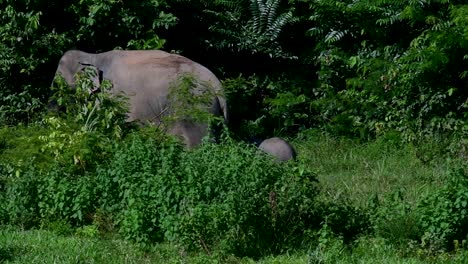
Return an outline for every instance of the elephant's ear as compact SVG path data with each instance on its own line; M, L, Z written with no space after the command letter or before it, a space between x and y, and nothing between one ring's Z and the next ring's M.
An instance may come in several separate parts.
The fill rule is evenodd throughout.
M89 92L92 93L99 92L101 83L102 83L103 73L99 68L91 64L83 63L80 62L81 67L79 71L79 72L87 74L88 77L89 75L93 83L93 89Z

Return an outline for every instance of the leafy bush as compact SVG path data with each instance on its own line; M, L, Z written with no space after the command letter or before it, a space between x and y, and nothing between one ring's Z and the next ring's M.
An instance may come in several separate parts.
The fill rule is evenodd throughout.
M129 109L128 98L123 95L111 93L112 83L108 80L103 80L99 85L99 87L95 87L94 79L97 78L97 73L94 67L85 67L83 71L78 72L75 76L75 85L72 89L60 75L56 76L52 90L54 92L51 98L53 104L57 104L59 108L65 108L65 114L71 121L80 125L80 130L84 132L97 132L117 138L122 137L122 129L125 123L126 116Z
M262 86L263 84L259 79L254 76L248 77L239 76L236 78L231 78L223 81L223 85L229 105L229 126L234 136L250 138L264 133L263 124L262 120L264 117L261 112L262 106L263 106L262 102L264 98Z
M314 228L312 219L315 214L315 198L318 192L315 185L315 175L299 168L294 169L283 164L276 164L266 156L260 154L251 146L229 142L219 145L207 144L191 152L187 153L181 164L183 174L181 184L184 195L179 205L179 211L180 223L176 234L191 247L197 247L208 253L218 247L226 251L239 255L257 256L269 253L277 253L282 251L287 247L302 241L302 233L306 230Z
M215 116L212 112L213 102L214 98L219 97L224 98L224 94L219 89L208 82L199 80L192 74L183 73L179 75L176 80L170 83L168 98L168 104L167 109L162 109L162 122L170 125L178 121L183 121L193 123L207 124L209 127L216 128L215 124L219 124L224 123L224 113L220 112L220 116ZM218 129L213 129L213 131L219 132Z
M156 141L150 138L145 140L137 136L131 139L128 143L121 145L110 162L109 166L103 166L97 170L97 177L100 207L106 212L114 214L121 233L127 238L143 244L161 239L164 234L160 227L161 216L168 213L182 195L177 189L179 185L176 176L176 172L179 168L178 164L182 147L174 142Z
M301 242L303 230L315 228L315 197L317 193L314 175L302 169L275 163L267 156L257 152L252 146L230 142L219 144L206 143L193 151L183 152L180 145L170 141L158 141L136 137L117 151L109 165L98 169L99 203L103 209L116 215L118 225L122 234L128 238L144 244L162 239L179 241L189 249L199 249L209 253L219 249L239 255L260 255L282 251L287 247Z
M421 212L421 217L420 221L424 234L422 238L423 246L433 250L439 250L454 249L457 240L460 245L468 238L468 173L464 167L451 171L448 183L440 188L440 189L429 195L418 205Z
M320 53L316 60L320 63L319 79L321 84L318 88L320 105L325 111L325 126L329 120L336 121L338 132L361 136L372 136L390 130L402 131L405 139L411 141L416 140L422 136L440 133L460 132L464 130L467 94L462 87L466 85L466 67L464 62L468 43L466 40L467 32L462 25L467 13L466 5L455 2L433 2L423 5L388 0L379 2L360 1L350 5L338 4L333 1L322 1L312 4L317 12L312 18L320 23L309 32L321 38ZM325 16L328 22L323 23Z
M125 122L128 105L126 96L110 94L111 85L109 81L104 81L99 85L100 92L93 92L94 86L93 80L97 71L89 67L82 72L77 73L75 87L69 87L61 76L57 76L53 90L52 102L60 108L65 108L64 112L58 112L58 116L51 116L43 119L43 124L48 127L51 131L48 135L38 136L42 143L41 151L53 156L55 160L65 163L71 163L84 170L92 168L109 154L113 139L120 139L128 126Z
M334 236L338 236L346 244L350 244L360 236L372 230L371 227L370 217L367 211L361 208L350 205L347 201L336 201L334 202L322 202L319 208L323 226L324 224Z
M73 31L68 33L77 35L69 35L70 38L75 39L84 47L94 50L108 50L117 47L135 49L159 49L164 45L165 40L158 37L158 32L162 32L176 24L177 18L167 11L168 3L164 0L153 1L151 0L141 1L128 1L126 2L101 0L97 1L86 0L77 2L70 5L66 5L65 9L70 16L65 21L74 26Z
M94 177L87 175L73 175L60 165L56 165L48 172L38 177L44 177L41 183L37 188L37 202L40 216L43 222L50 223L57 221L64 221L74 226L78 226L92 222L92 215L95 211L95 202L97 198L96 191L96 183Z
M8 125L13 124L19 121L30 123L38 114L42 109L42 105L40 101L36 98L32 97L28 91L24 91L19 93L13 93L9 94L8 92L2 93L0 90L0 95L3 94L0 100L0 124L4 124Z
M71 165L76 166L76 169L87 170L92 168L108 154L110 146L112 146L110 140L100 134L91 132L84 132L60 119L52 117L44 120L50 130L50 134L38 136L41 143L41 152L50 157L57 162L67 167Z
M6 212L3 217L6 218L6 222L12 224L20 226L23 228L30 228L38 225L40 221L39 207L38 204L39 199L38 190L43 180L38 171L29 162L30 169L26 170L23 172L18 170L10 169L6 171L6 176L4 192L4 201L0 204L3 208L0 211Z
M96 189L95 182L92 177L73 175L66 171L69 168L64 168L58 163L46 172L36 169L33 163L29 162L25 168L21 169L16 169L6 166L1 176L4 185L0 199L0 210L5 212L0 221L7 223L21 226L25 228L37 227L41 224L46 224L63 221L69 224L76 226L91 221L91 213L95 211L95 203L96 197L95 193Z
M281 0L259 1L243 1L241 0L234 4L224 1L214 1L214 3L206 4L204 12L206 16L219 21L221 23L215 23L209 26L209 31L218 38L208 40L209 45L218 49L228 49L237 52L245 52L253 54L259 53L274 58L282 58L295 59L295 56L283 50L280 38L285 27L290 24L297 22L298 18L293 15L294 7L281 5Z
M0 11L0 40L0 69L0 123L6 123L11 124L21 121L29 122L33 114L41 108L46 93L43 77L47 71L43 68L48 58L57 54L66 41L64 35L56 32L55 30L45 30L41 25L40 21L44 14L40 10L33 8L25 8L23 2L25 1L2 1ZM35 6L32 2L27 7ZM41 2L39 0L33 2Z
M8 181L9 177L13 174L14 170L12 166L5 164L0 163L0 224L4 224L8 222L8 218L7 203L8 201L6 197L6 190L8 185Z

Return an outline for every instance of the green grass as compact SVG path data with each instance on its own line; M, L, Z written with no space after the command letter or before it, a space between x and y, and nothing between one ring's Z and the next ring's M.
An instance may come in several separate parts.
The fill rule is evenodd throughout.
M386 263L390 264L397 263L413 264L436 263L467 263L468 259L468 255L466 252L438 254L433 256L424 251L411 248L402 249L395 246L380 238L364 237L358 240L352 249L343 246L339 240L331 240L321 251L310 253L309 256L312 264L314 259L316 263L327 263L346 264L350 263L363 264Z
M281 263L307 263L307 255L288 255L266 258L262 260L256 261L247 258L241 259L231 256L222 256L215 254L209 256L202 253L198 254L188 254L175 245L165 244L157 244L144 250L137 246L129 242L116 238L91 238L74 235L74 236L59 235L53 232L44 230L20 230L10 227L0 227L0 263L107 263L111 264L124 263L244 263L262 263L266 264Z
M22 231L11 229L4 229L0 231L0 263L2 259L6 263L153 263L162 261L165 258L163 250L160 255L156 254L148 256L126 242L119 240L101 240L89 238L71 237L61 236L49 231Z
M211 256L203 254L188 254L175 245L165 244L158 244L144 250L133 244L117 238L90 238L78 236L66 236L43 230L35 230L23 231L9 227L0 227L0 263L107 263L111 264L122 263L226 263L251 264L255 263L264 264L298 264L321 263L358 263L363 264L386 263L390 264L395 263L421 264L426 263L467 263L468 259L467 251L456 254L442 254L435 256L426 255L425 252L419 251L412 252L405 256L402 251L381 239L375 238L361 238L352 250L343 245L339 240L330 240L322 250L276 256L272 256L257 260L246 258L241 259L231 256L222 256L215 253Z
M414 204L433 189L443 184L451 163L443 159L437 159L429 164L422 163L416 156L416 149L410 144L403 144L397 143L390 138L384 138L368 143L360 143L347 139L337 139L317 133L310 133L303 139L293 142L297 148L300 161L317 173L324 194L330 199L334 200L347 199L357 206L365 206L368 201L375 196L385 199L390 195L398 191L402 193L408 203Z

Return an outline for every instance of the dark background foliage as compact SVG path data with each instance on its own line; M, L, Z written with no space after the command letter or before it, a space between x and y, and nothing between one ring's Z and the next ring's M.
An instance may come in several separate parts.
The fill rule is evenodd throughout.
M61 54L68 49L78 49L90 52L102 52L116 48L127 49L162 49L180 53L205 65L221 78L233 84L232 80L239 81L229 87L232 117L231 128L243 137L277 134L291 135L304 128L321 127L337 133L363 137L374 136L383 131L396 129L406 133L410 141L424 134L441 133L465 130L467 88L467 43L466 20L467 8L462 1L448 1L404 3L397 1L329 1L279 0L257 1L252 0L218 1L60 1L2 1L1 6L1 67L2 121L30 120L50 95L48 88Z

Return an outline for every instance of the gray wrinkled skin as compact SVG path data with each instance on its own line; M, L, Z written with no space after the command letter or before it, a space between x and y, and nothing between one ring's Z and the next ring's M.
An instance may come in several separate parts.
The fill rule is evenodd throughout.
M187 73L191 74L203 83L207 83L213 94L212 106L207 110L214 115L223 117L226 123L228 118L227 107L220 81L212 72L203 66L185 57L158 50L136 50L130 51L116 50L95 54L91 54L76 50L66 52L61 58L56 72L62 75L70 86L75 84L74 75L83 69L86 65L96 67L100 74L100 78L109 80L113 83L112 93L123 93L129 97L130 108L128 115L128 121L148 122L159 125L163 116L168 107L168 97L170 84L182 73ZM208 124L196 123L191 123L184 121L178 121L167 129L168 132L181 138L188 147L193 147L199 144L204 136L209 134ZM208 89L204 87L193 87L193 89Z
M259 149L273 156L279 161L286 161L297 158L296 157L296 152L295 150L288 142L281 138L277 137L273 137L271 138L266 139L259 145Z

